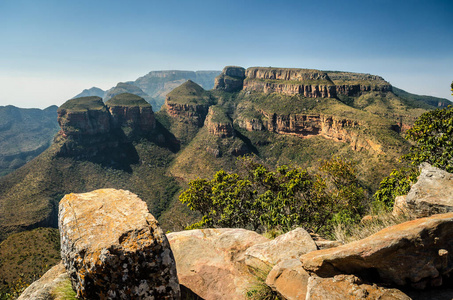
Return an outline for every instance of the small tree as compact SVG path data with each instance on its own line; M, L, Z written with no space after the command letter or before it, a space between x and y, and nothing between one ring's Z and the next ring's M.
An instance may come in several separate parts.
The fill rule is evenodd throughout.
M417 120L412 128L407 131L406 139L412 140L415 144L411 148L409 153L402 158L409 160L414 165L418 165L423 162L427 162L434 166L445 170L448 172L453 172L453 106L448 106L447 108L439 109L425 113Z
M233 227L248 228L258 231L262 231L277 228L288 230L297 225L315 231L329 231L335 221L351 222L359 220L363 208L362 204L364 196L363 190L358 186L352 166L337 158L322 163L320 170L323 175L313 176L307 170L282 166L273 171L249 158L243 158L241 162L240 172L230 174L222 170L216 173L212 180L198 179L189 183L189 188L180 195L180 201L187 204L190 209L200 211L203 216L200 222L194 224L189 228L212 227Z

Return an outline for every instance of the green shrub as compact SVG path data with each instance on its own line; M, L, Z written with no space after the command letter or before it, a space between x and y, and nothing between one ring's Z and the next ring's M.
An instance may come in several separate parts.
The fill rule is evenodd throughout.
M189 182L189 188L182 193L179 198L181 202L186 204L190 209L199 211L202 215L202 220L188 227L188 229L207 227L231 227L248 228L259 232L270 231L277 228L287 231L295 227L300 226L313 231L330 234L336 222L352 223L358 221L364 210L363 203L365 199L364 190L358 185L354 165L337 158L321 162L320 175L312 175L306 170L283 165L272 171L250 158L240 159L239 173L228 173L222 170L216 173L212 180L200 179Z

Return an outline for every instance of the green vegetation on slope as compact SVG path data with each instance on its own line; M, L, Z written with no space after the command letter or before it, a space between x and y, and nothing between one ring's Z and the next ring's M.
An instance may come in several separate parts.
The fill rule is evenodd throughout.
M150 105L146 100L141 97L134 94L128 93L123 93L116 95L106 102L105 104L109 106L130 106L147 107Z
M105 108L102 98L94 96L90 96L92 97L85 97L73 99L67 101L62 105L59 108L59 110L82 111L93 110L101 110Z
M167 101L180 104L193 104L198 105L209 104L212 100L210 96L209 92L205 91L202 87L190 80L188 80L183 84L171 91L167 96Z
M43 110L39 109L25 109L12 106L0 107L0 176L3 176L20 167L41 153L50 146L53 137L59 129L57 121L57 106L51 106Z
M445 107L452 104L448 99L442 98L427 96L418 95L409 93L399 88L393 87L393 93L398 97L403 100L404 103L408 106L416 108L431 109L441 107Z
M7 239L0 243L0 277L0 299L3 299L1 295L10 294L19 294L28 285L39 278L49 269L60 261L60 239L58 230L50 228L39 228L11 235Z

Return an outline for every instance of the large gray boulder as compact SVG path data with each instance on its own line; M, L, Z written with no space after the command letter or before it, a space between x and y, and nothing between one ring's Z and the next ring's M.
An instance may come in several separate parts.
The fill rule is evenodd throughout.
M167 239L154 217L148 212L147 205L135 195L128 191L111 189L103 189L83 194L68 194L61 200L59 210L59 226L61 238L61 256L66 269L79 298L84 299L180 299L180 292L174 258Z
M411 188L405 200L408 211L410 213L417 217L424 217L441 213L453 212L453 174L447 172L432 166L427 163L421 163L420 168L421 172L418 181Z

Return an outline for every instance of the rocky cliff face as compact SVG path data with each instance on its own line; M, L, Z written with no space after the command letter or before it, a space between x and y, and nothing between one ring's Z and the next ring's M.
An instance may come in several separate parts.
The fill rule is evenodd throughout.
M230 137L234 136L234 130L233 125L231 119L227 116L225 112L221 107L215 106L210 106L208 114L206 118L205 125L210 133L216 136L221 137Z
M243 83L245 76L245 69L241 67L232 66L228 66L223 69L221 74L215 78L215 82L214 87L217 90L222 90L228 92L234 92L239 91L243 89Z
M155 127L155 120L153 111L151 105L142 98L136 95L127 93L123 93L115 96L106 103L111 116L112 127L116 129L128 127L135 133L150 133Z
M167 95L165 103L167 113L181 122L190 124L202 127L206 118L210 104L210 95L202 87L190 80L175 89Z
M336 97L336 92L335 87L326 72L316 70L302 69L270 68L253 67L246 70L246 78L244 81L244 91L254 91L266 93L279 93L289 95L301 94L309 98L315 98L319 97L326 98L332 98Z
M63 142L59 154L80 157L78 158L96 156L99 152L107 149L117 147L120 143L124 143L122 134L118 135L118 130L125 134L127 138L134 137L138 135L148 134L154 129L155 125L154 115L151 106L142 98L135 95L125 93L115 96L105 105L100 97L87 97L72 99L63 104L58 110L58 122L61 129L55 140Z
M80 98L69 100L57 109L58 117L58 122L61 128L61 134L64 136L76 136L74 137L93 135L100 135L108 133L110 130L110 116L106 107L100 97L84 97Z
M329 139L350 144L353 150L357 151L366 150L372 153L381 154L382 152L381 145L369 139L364 137L359 133L358 128L364 125L357 121L350 120L343 118L318 114L309 115L303 114L289 114L285 115L261 111L262 118L243 119L237 124L241 127L249 131L259 131L266 130L281 134L286 134L295 135L304 138L319 135Z
M358 96L366 92L376 91L381 92L388 92L392 91L392 86L381 77L374 75L358 73L346 72L327 72L328 75L335 85L337 95L354 96Z

